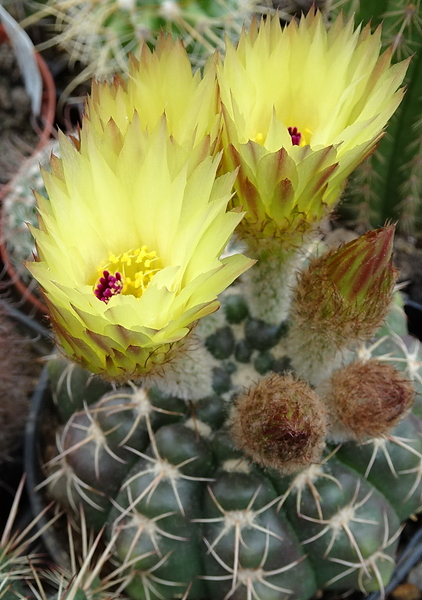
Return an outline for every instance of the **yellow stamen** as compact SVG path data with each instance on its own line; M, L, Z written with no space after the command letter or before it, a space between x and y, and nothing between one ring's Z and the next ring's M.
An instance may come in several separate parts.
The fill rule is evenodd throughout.
M299 145L303 147L304 146L309 145L312 137L313 132L310 129L306 128L305 130L301 132L302 134L301 140Z
M103 276L104 272L108 272L114 276L119 273L121 278L122 286L120 293L137 297L141 297L155 275L161 268L161 262L157 255L156 251L149 251L145 245L140 248L127 251L117 256L114 254L110 254L108 261L98 269L98 276L93 288L98 290L100 280Z
M264 135L260 132L256 134L255 138L252 140L261 145L264 145L265 141L265 139Z

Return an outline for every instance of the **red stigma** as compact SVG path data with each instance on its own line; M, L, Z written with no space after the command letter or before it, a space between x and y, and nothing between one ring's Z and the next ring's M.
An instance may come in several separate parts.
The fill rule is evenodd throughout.
M295 145L300 145L300 143L302 135L298 130L297 127L288 127L288 131L292 139L292 144Z
M104 269L103 273L103 277L100 278L98 283L94 291L95 296L100 300L106 303L108 303L111 297L118 294L122 291L123 287L123 283L121 278L121 274L117 271L114 276Z

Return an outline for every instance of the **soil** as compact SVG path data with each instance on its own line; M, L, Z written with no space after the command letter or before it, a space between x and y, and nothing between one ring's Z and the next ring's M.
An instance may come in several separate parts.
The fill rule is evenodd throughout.
M9 42L2 42L0 46L0 185L7 183L19 167L23 159L30 154L37 144L39 136L36 130L36 124L31 112L31 101L25 89L12 47Z

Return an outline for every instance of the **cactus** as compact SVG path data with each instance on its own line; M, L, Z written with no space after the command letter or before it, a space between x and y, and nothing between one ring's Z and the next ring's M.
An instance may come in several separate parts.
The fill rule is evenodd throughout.
M13 269L27 286L36 289L32 278L27 270L23 266L25 260L31 260L35 250L33 240L28 228L28 224L35 226L37 221L34 191L45 194L45 189L40 172L40 164L46 168L49 164L49 159L52 152L58 153L58 144L55 140L50 142L32 156L24 161L14 177L9 190L2 201L2 239L7 257Z
M422 420L417 416L418 406L391 432L357 443L326 446L322 459L311 457L307 467L297 463L282 476L273 460L265 467L253 452L249 453L235 427L230 429L240 390L260 380L262 396L292 367L285 353L286 332L274 336L272 328L255 322L248 314L241 286L234 286L223 299L222 315L200 325L205 337L198 338L216 362L213 384L216 395L191 403L161 392L158 387L129 386L107 392L98 399L84 382L90 374L58 358L49 364L52 396L65 405L66 390L70 391L75 413L58 427L56 455L45 465L47 491L76 516L82 504L88 523L98 532L105 526L115 560L121 565L126 581L125 594L132 598L244 598L277 599L291 596L306 600L322 587L339 591L358 589L368 592L385 586L391 574L402 521L421 509ZM413 379L420 390L422 383L421 352L418 341L396 335L390 328L390 335L377 337L357 349L356 358L377 364L385 377L384 369L394 369L400 381ZM287 388L292 397L293 376L288 375ZM278 452L278 462L287 464L289 458ZM283 417L271 423L277 432ZM259 411L250 420L260 421ZM292 440L287 447L295 451Z
M73 79L64 92L65 97L80 83L94 77L109 77L117 71L128 73L128 55L137 53L141 42L145 41L153 47L162 30L182 39L194 66L202 66L216 48L224 50L224 35L237 40L243 25L250 23L254 14L267 13L269 9L268 5L257 0L246 2L227 0L217 2L190 0L173 0L146 2L110 0L99 3L92 0L81 2L72 0L48 1L40 8L39 3L31 0L29 7L30 14L21 25L25 27L44 18L54 19L54 35L40 45L40 49L57 45L67 52L71 64L78 62L85 67L81 73ZM280 13L291 19L287 8Z
M355 346L350 361L314 390L307 384L291 375L291 358L287 353L291 333L286 326L276 327L251 318L243 291L248 282L231 287L223 296L221 313L204 318L196 329L196 348L202 347L213 364L213 395L191 403L144 384L118 388L102 394L89 392L95 381L88 373L62 359L49 363L51 390L56 403L67 408L72 401L73 415L64 414L57 430L57 450L45 466L45 487L76 519L81 504L89 524L97 531L105 526L115 560L120 563L125 581L125 594L132 598L286 598L290 595L305 600L321 588L343 591L357 589L367 592L384 587L391 575L402 521L420 509L422 497L419 403L409 415L414 393L409 381L419 390L422 384L421 353L418 342L402 335L405 330L404 313L394 304L382 329L366 343ZM340 428L344 445L324 445L324 439L338 442L337 403L330 398L344 388L350 404L353 399L346 387L353 376L369 389L367 416L364 430ZM354 241L339 250L337 256L349 256L373 236L372 232L356 245ZM384 244L380 241L382 265L394 275ZM381 402L386 422L381 430L380 415L369 412ZM362 402L355 378L355 414ZM390 246L391 227L378 234ZM355 288L348 272L345 286L349 291ZM327 264L336 266L335 254L329 253ZM373 382L378 378L385 387L379 392Z
M422 218L422 123L420 107L420 101L422 93L421 75L422 63L422 29L422 8L419 2L407 0L366 1L346 0L337 4L336 11L340 8L348 15L355 13L356 21L376 27L382 23L382 41L384 49L391 45L394 63L412 56L406 79L407 92L403 103L396 113L375 154L358 168L351 179L345 193L345 202L340 210L362 231L382 225L388 219L398 221L398 231L406 236L420 237Z
M79 137L59 139L62 160L54 155L44 179L49 199L37 195L39 228L32 228L39 260L26 265L42 286L60 348L74 363L56 359L49 364L50 388L56 408L45 445L44 481L38 488L58 501L79 530L81 512L96 536L105 531L108 567L123 577L119 590L134 600L230 598L241 600L307 600L324 587L335 592L383 589L392 573L402 521L419 510L422 498L420 417L421 351L407 336L406 322L395 287L397 272L392 263L394 225L386 225L331 251L316 243L318 223L335 206L347 175L375 149L385 124L400 103L406 63L391 67L387 55L378 57L379 32L353 32L353 23L338 18L327 33L321 13L314 11L283 29L277 17L253 24L235 48L228 39L226 56L209 61L203 74L192 75L187 54L179 43L163 37L154 53L144 46L140 60L132 59L130 79L94 84Z
M48 506L29 523L19 530L18 523L18 510L22 500L25 482L25 476L23 476L16 491L13 502L6 520L0 543L0 595L6 600L15 600L29 595L34 574L42 562L42 554L33 552L34 542L38 541L45 530L53 526L62 513L58 512L41 527L37 527L52 505Z

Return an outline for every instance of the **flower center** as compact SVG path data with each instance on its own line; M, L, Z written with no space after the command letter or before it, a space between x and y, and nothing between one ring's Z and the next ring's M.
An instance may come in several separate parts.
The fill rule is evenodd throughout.
M312 133L309 129L305 129L304 133L300 132L297 127L288 127L288 131L291 137L292 141L292 145L297 145L302 146L309 145Z
M295 145L300 145L302 134L298 131L297 127L288 127L288 130L290 135L292 139L292 144Z
M111 253L108 262L99 269L100 278L98 278L94 288L94 293L97 298L103 302L108 303L112 296L119 294L132 295L136 297L141 297L156 273L161 269L160 265L160 261L155 251L149 251L145 245L140 248L123 253L117 256Z

